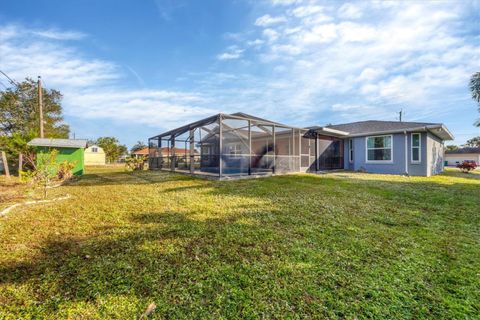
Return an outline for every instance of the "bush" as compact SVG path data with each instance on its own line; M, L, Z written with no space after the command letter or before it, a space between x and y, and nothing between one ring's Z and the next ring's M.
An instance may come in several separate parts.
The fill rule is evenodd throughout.
M70 162L66 160L59 164L57 177L61 180L67 180L72 178L74 176L73 175L72 171L76 164L75 162Z
M137 158L135 157L130 157L126 158L126 169L129 170L129 169L132 170L136 171L137 170L144 170L144 165L147 159L147 157L145 156L141 156Z
M458 167L462 172L467 173L468 173L471 171L476 169L477 168L477 164L475 162L471 161L463 161L462 163L457 165L457 169Z

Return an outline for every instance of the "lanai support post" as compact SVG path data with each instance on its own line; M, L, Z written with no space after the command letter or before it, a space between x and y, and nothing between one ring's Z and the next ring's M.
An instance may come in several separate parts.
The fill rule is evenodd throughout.
M218 118L219 132L219 154L218 152L219 160L219 176L220 180L222 176L223 164L222 156L223 154L223 144L222 140L223 136L222 129L222 114L220 114Z
M170 145L171 145L170 149L171 159L171 171L175 171L176 162L175 149L175 136L172 136Z
M194 130L196 129L190 129L190 133L189 137L190 147L189 151L190 159L190 165L189 170L190 168L190 173L193 174L195 169L195 154L194 145L195 147L194 138Z

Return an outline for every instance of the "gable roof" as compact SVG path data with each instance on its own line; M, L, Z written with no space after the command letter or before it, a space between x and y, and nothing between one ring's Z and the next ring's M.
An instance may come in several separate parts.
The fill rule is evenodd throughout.
M26 144L32 146L52 147L63 148L86 148L87 142L87 140L79 139L63 139L43 138L35 138Z
M333 129L335 134L345 136L361 136L379 134L399 133L403 132L428 131L444 140L453 140L453 136L443 124L439 123L413 122L387 121L370 120L366 121L362 121L342 124L334 125L329 125L322 127L311 127L310 129L320 133L323 132L327 133Z
M480 147L465 147L454 150L446 150L445 153L448 154L468 154L473 153L480 154Z

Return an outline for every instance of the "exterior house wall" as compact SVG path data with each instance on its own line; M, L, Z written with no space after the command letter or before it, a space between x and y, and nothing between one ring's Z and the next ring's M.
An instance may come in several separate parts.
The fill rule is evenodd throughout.
M105 165L106 163L106 158L105 153L103 149L95 145L94 145L85 149L84 156L84 164L87 165ZM92 148L96 148L97 152L93 152Z
M445 154L444 156L444 160L447 161L449 166L456 166L457 164L461 164L462 162L467 160L470 161L475 161L477 164L480 163L480 154L470 153L466 153L464 154Z
M412 162L411 155L411 144L412 136L410 132L407 133L407 156L405 153L405 133L398 133L392 134L393 162L383 163L369 163L366 159L366 146L367 136L348 138L345 139L344 148L344 168L355 171L359 170L363 170L374 173L395 174L406 174L406 165L405 161L407 161L408 174L415 176L424 176L428 175L427 169L429 162L427 153L428 143L428 138L426 132L421 132L421 158L419 163ZM353 161L350 163L349 154L349 140L353 139ZM435 167L435 170L430 171L440 173L443 168L438 171L439 167ZM439 146L435 145L433 149L440 150ZM438 161L438 155L435 159ZM430 144L434 144L431 140Z
M420 143L420 162L416 162L412 161L412 133L407 133L407 137L408 143L407 142L408 150L407 158L408 166L408 174L412 176L426 176L427 174L428 159L427 140L427 132L417 132L421 134Z
M427 136L427 176L435 175L442 172L444 168L444 160L443 162L444 148L443 142L441 139L430 133L428 133Z

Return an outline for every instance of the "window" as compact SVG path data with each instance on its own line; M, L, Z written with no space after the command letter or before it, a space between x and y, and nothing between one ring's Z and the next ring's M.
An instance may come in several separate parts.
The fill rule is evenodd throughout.
M92 146L91 151L94 153L98 152L98 148L97 147L93 147Z
M353 163L353 139L350 139L349 142L349 162L352 163Z
M240 144L232 144L228 146L228 150L227 154L234 156L237 155L241 155L242 153L242 145Z
M379 136L367 137L367 162L392 162L393 158L392 153L392 135L385 136Z
M412 133L411 136L411 161L417 163L421 162L421 134L419 133Z

